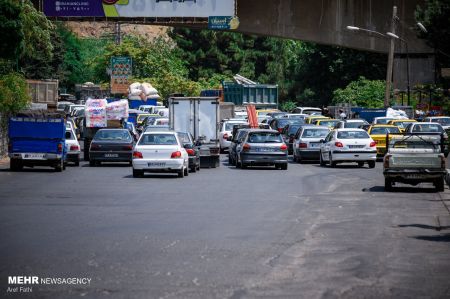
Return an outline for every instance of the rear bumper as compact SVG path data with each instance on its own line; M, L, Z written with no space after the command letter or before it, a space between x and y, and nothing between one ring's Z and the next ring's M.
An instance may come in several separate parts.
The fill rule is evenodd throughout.
M132 152L103 152L91 151L90 150L89 155L90 160L94 161L115 162L131 162L132 158ZM117 154L117 157L110 157L104 155L109 155L112 154Z
M132 161L133 169L139 170L143 170L147 172L177 172L184 168L184 159L163 159L159 160L143 159L133 159Z
M66 157L66 160L70 162L78 162L79 160L80 153L68 153Z
M242 163L246 164L257 165L266 165L283 164L287 164L288 160L288 158L287 154L282 155L280 154L241 154L241 159Z
M443 179L446 174L446 170L426 169L394 169L390 168L388 169L384 169L383 173L385 177L398 182L413 183L428 182L432 182L437 179Z
M333 151L332 156L332 160L335 161L345 162L362 161L376 161L377 155L376 149L372 151L349 151L345 152L341 151Z
M296 152L297 155L301 156L302 159L317 159L317 161L320 157L320 151L319 149L315 150L305 150L297 149Z
M18 159L24 161L22 162L37 161L49 161L53 160L57 161L61 159L63 156L63 154L45 153L44 154L44 158L42 159L35 159L37 160L29 159L24 159L23 156L24 153L9 153L8 155L10 159Z

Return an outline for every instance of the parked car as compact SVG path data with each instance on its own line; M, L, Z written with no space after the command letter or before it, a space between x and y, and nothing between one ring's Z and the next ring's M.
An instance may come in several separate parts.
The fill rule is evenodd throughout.
M89 152L89 166L95 166L100 165L101 162L128 162L131 166L132 158L132 152L134 144L134 140L128 129L100 129L94 136L90 145Z
M80 145L72 128L66 127L65 139L65 143L67 150L66 162L70 162L74 163L75 166L79 166L80 157L81 149Z
M188 175L189 159L188 153L182 144L176 132L170 131L162 131L158 132L146 132L142 134L134 149L132 162L133 168L133 177L142 177L145 172L158 173L177 173L180 178Z
M231 142L227 140L230 135L231 137L232 129L233 131L233 126L239 124L245 124L249 123L245 120L226 120L221 123L220 128L219 136L220 148L221 152L225 152L223 151L228 150Z
M192 172L200 171L200 150L198 146L197 146L191 133L187 132L177 132L180 140L183 146L188 154L189 160L189 170Z
M300 163L304 160L319 160L320 145L321 145L320 141L326 138L330 131L329 127L323 126L309 125L305 125L299 129L294 137L293 146L293 157L294 161Z
M280 132L274 130L256 129L249 129L244 135L241 142L238 139L236 150L237 154L236 167L241 168L246 168L247 166L264 165L273 165L278 169L288 170L288 158L287 147L282 138Z
M357 162L359 167L364 166L364 163L368 163L369 168L374 168L376 164L376 143L365 130L359 129L337 129L330 132L325 139L321 142L320 153L319 157L321 166L324 166L328 163L331 167L335 167L337 163L348 162Z
M396 120L391 120L386 124L393 125L399 127L400 131L401 132L403 133L404 132L406 127L411 123L417 122L416 120L412 119L394 119Z
M294 138L296 133L300 128L303 124L295 123L291 124L288 124L283 128L282 135L284 141L288 147L288 153L289 155L293 154L293 146Z
M369 124L366 120L362 119L348 119L340 121L336 124L335 129L350 128L359 128L360 126L369 125Z
M400 130L397 126L391 125L387 125L379 124L377 125L371 125L368 129L367 131L372 139L375 141L377 149L377 156L382 158L385 154L386 150L386 139L387 137L391 138L396 134L401 134Z

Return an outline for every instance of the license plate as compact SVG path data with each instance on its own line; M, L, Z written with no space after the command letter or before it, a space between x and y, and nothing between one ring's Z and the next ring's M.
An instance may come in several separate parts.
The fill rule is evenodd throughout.
M406 176L408 179L421 179L425 176L418 174L410 174Z
M320 143L310 143L310 147L313 148L319 148L320 147Z
M259 152L273 152L273 149L271 148L260 148L256 150Z
M104 157L107 158L117 158L120 156L117 154L105 154Z
M45 159L45 154L43 153L24 153L23 155L22 153L22 158L25 159L41 160Z
M167 164L164 162L149 162L148 165L148 167L163 167Z

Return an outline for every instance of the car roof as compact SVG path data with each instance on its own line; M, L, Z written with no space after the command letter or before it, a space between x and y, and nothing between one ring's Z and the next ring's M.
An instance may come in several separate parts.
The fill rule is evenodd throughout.
M336 129L334 130L339 132L342 131L360 131L367 132L363 129L357 128L338 128L340 129Z
M364 119L345 119L347 120L342 120L345 122L368 122Z
M111 130L119 130L128 131L128 129L122 128L102 128L98 131L104 131L109 130L113 131Z
M248 129L250 133L255 132L266 132L275 133L279 133L278 131L269 129L263 129L255 128L251 128L249 129Z
M370 125L370 127L396 127L394 128L398 127L393 125L388 124L377 124L373 125Z
M392 119L391 122L417 122L417 120L411 119Z
M146 131L141 135L152 134L167 134L167 133L171 134L175 134L179 133L172 130L168 130L170 131Z

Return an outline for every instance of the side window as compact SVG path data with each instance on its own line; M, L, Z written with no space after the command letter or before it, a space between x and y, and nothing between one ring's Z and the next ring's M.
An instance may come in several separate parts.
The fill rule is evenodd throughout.
M302 133L303 129L298 129L295 135L295 139L299 139L300 135L301 137L301 131Z
M245 133L247 132L242 132L242 133L239 137L238 141L244 142L243 141L245 138L247 134Z
M325 140L325 142L329 142L331 139L332 141L332 139L334 132L330 132L327 136Z

